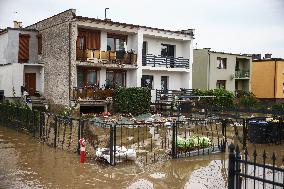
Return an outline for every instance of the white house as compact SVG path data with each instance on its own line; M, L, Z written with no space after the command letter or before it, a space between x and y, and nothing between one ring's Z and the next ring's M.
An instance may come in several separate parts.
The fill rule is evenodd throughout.
M16 74L10 76L11 80L7 86L1 79L0 89L2 88L6 91L4 95L11 95L11 86L18 90L20 86L26 83L24 73L30 72L32 68L37 69L36 73L36 89L44 93L45 97L55 104L64 105L71 105L74 97L79 97L81 106L95 106L91 101L94 96L96 86L110 88L116 85L127 87L135 87L146 86L152 88L152 100L155 100L155 89L174 90L178 90L184 88L188 89L192 88L192 73L193 51L192 47L194 34L194 29L178 31L174 31L150 27L117 22L107 19L100 19L77 16L74 9L71 9L45 19L23 29L8 29L1 32L0 40L6 41L0 44L7 44L5 53L0 51L0 58L4 69L0 68L0 72L8 68L13 69L15 64L21 67L22 75ZM19 45L19 39L15 40L13 45L16 49L11 49L9 40L10 32L17 36L25 32L29 32L30 37L29 60L24 63L18 63ZM2 56L6 54L11 54L14 50L14 62ZM41 56L38 56L38 46L42 47ZM39 45L36 42L36 36L40 36ZM83 97L88 97L85 102ZM39 60L43 62L43 64L39 64Z
M26 90L32 95L37 91L43 95L44 89L44 68L42 63L40 60L40 53L38 46L40 46L40 38L36 30L21 28L8 28L1 31L0 34L0 90L4 90L4 94L6 98L21 97L21 86L25 86Z

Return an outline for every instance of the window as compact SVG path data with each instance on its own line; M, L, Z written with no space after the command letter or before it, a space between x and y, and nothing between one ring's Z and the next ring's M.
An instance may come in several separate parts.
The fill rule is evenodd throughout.
M19 45L18 58L18 62L23 63L27 63L29 60L29 43L30 35L26 34L19 34Z
M115 88L113 87L118 86L125 87L126 85L126 71L122 70L123 71L119 70L107 70L106 75L106 88Z
M175 55L174 50L175 52L175 46L173 45L165 44L161 44L161 56L164 57L174 57Z
M227 67L227 59L226 58L222 58L218 57L217 60L217 68L220 69L226 69Z
M168 76L161 76L161 90L168 90Z
M151 89L155 88L153 86L153 76L151 75L142 75L141 84L142 87L147 87Z
M38 54L42 54L42 35L40 34L37 35L38 43Z
M146 56L147 54L147 42L145 41L143 41L142 55L142 56Z
M127 41L127 37L126 35L114 34L109 33L107 37L107 50L110 51L110 50L113 51L124 51L125 49L125 48Z
M216 88L219 89L226 89L226 80L217 80L216 84Z
M81 88L89 86L94 86L98 85L97 72L98 71L92 68L87 68L79 67L77 71L77 86Z
M94 50L96 49L100 49L100 31L95 30L79 29L78 29L77 46L77 48L81 50L90 49Z

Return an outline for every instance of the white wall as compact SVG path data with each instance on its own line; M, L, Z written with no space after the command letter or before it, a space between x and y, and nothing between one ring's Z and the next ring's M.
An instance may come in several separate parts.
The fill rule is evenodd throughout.
M146 36L145 35L143 40L147 42L147 54L160 55L161 55L161 45L162 43L167 44L175 45L175 57L180 57L189 58L190 54L190 46L189 48L190 41L185 41L163 38L157 38Z
M42 66L26 65L24 67L24 73L36 73L36 90L40 92L40 94L43 94L44 90L43 91L44 87L44 75L43 68ZM25 81L24 82L25 84Z
M30 35L29 44L29 63L37 63L38 59L38 53L37 32L29 31L10 30L8 32L9 37L8 38L8 45L6 53L7 53L6 57L7 59L7 63L14 63L18 62L19 40L19 34L28 34Z
M16 93L15 97L20 97L21 95L21 86L23 86L23 82L24 74L23 76L24 65L22 64L16 63L0 67L0 89L3 90L4 90L4 95L7 97L13 97L13 86L14 88Z
M8 33L3 33L5 34L1 34L0 37L0 64L6 64L7 49L8 45Z

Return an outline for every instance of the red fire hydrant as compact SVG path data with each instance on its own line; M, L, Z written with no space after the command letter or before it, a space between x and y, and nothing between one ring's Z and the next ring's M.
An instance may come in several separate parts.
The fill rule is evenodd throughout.
M85 140L86 139L82 138L79 140L80 146L80 163L85 163L86 152L85 147Z

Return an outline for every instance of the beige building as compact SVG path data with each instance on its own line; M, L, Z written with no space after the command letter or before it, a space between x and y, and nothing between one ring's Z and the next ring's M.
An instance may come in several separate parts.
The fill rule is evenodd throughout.
M252 86L252 91L256 96L257 98L264 99L271 99L277 101L282 101L284 98L284 59L283 59L269 58L271 59L267 59L253 60Z
M245 91L247 92L251 90L251 64L252 60L251 56L247 55L236 54L220 52L211 51L210 48L206 48L202 49L194 49L193 56L193 85L193 89L199 89L206 90L210 89L223 88L232 92L239 91Z

